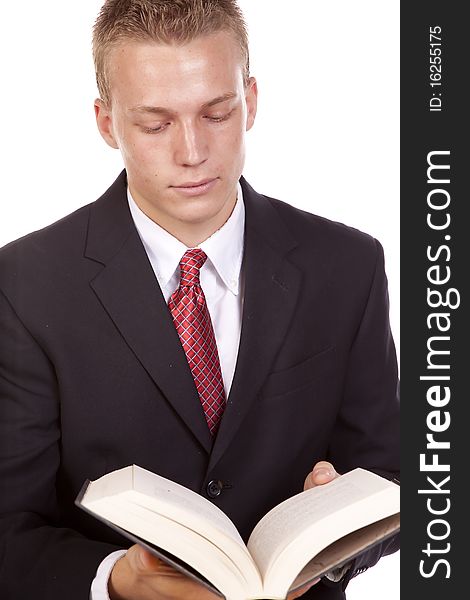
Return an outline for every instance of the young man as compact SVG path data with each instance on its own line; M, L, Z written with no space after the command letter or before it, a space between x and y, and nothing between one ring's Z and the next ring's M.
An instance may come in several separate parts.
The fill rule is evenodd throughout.
M1 557L0 594L3 599L105 599L209 599L215 596L162 564L137 546L132 546L74 506L74 500L84 481L133 463L166 476L208 496L231 517L246 540L258 519L278 502L312 485L326 484L339 474L360 466L390 478L398 473L397 363L388 320L387 290L381 245L369 236L256 193L243 178L245 132L252 127L256 114L257 85L250 75L246 31L234 0L107 0L94 29L94 53L100 97L94 105L98 127L105 141L122 153L125 170L100 199L47 228L5 247L0 254L0 399ZM350 578L398 547L394 539L357 558L340 573L333 573L291 597L340 600Z

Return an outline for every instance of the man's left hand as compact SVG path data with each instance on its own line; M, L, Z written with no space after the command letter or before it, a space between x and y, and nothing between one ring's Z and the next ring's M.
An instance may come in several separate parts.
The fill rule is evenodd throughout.
M316 463L311 472L307 476L304 483L304 490L310 489L319 485L323 485L332 481L340 476L336 471L332 464L326 461L321 461Z
M311 472L307 476L304 485L304 491L317 486L326 484L340 476L331 463L325 461L321 461L316 463ZM314 585L321 579L317 579L287 596L287 600L293 600L299 598L303 595Z

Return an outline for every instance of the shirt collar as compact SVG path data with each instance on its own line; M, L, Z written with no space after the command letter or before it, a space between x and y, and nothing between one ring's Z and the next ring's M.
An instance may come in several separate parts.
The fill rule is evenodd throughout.
M245 213L242 188L238 182L236 204L229 218L221 228L198 246L205 252L225 285L234 295L238 295L240 290L240 274L243 256ZM127 195L130 211L134 222L160 285L163 289L167 285L174 274L184 253L188 248L181 242L143 213L134 200L128 187Z

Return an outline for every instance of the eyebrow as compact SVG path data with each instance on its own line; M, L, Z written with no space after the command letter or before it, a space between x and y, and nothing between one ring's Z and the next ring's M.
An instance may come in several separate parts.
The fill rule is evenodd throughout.
M175 112L168 108L163 107L142 105L139 105L129 110L134 113L141 113L162 114L169 115ZM232 92L228 92L209 101L203 104L201 108L203 110L232 99L236 97L238 93Z

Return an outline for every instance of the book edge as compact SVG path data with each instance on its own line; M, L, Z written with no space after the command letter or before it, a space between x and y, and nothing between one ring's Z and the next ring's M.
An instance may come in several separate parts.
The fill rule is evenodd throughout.
M395 529L389 532L379 539L373 541L352 554L346 557L338 563L331 565L317 573L316 573L309 579L294 587L289 588L288 593L294 592L300 589L315 579L324 577L329 572L333 569L342 567L342 566L378 545L393 537L399 533L402 527L399 522ZM394 515L390 515L390 518L400 514L399 512ZM312 556L312 560L316 559Z
M177 557L154 545L124 529L115 524L85 507L82 502L87 490L88 486L92 481L86 480L81 489L74 502L75 505L86 513L97 519L127 539L142 546L162 561L171 566L193 580L197 582L221 598L226 598L212 583Z

